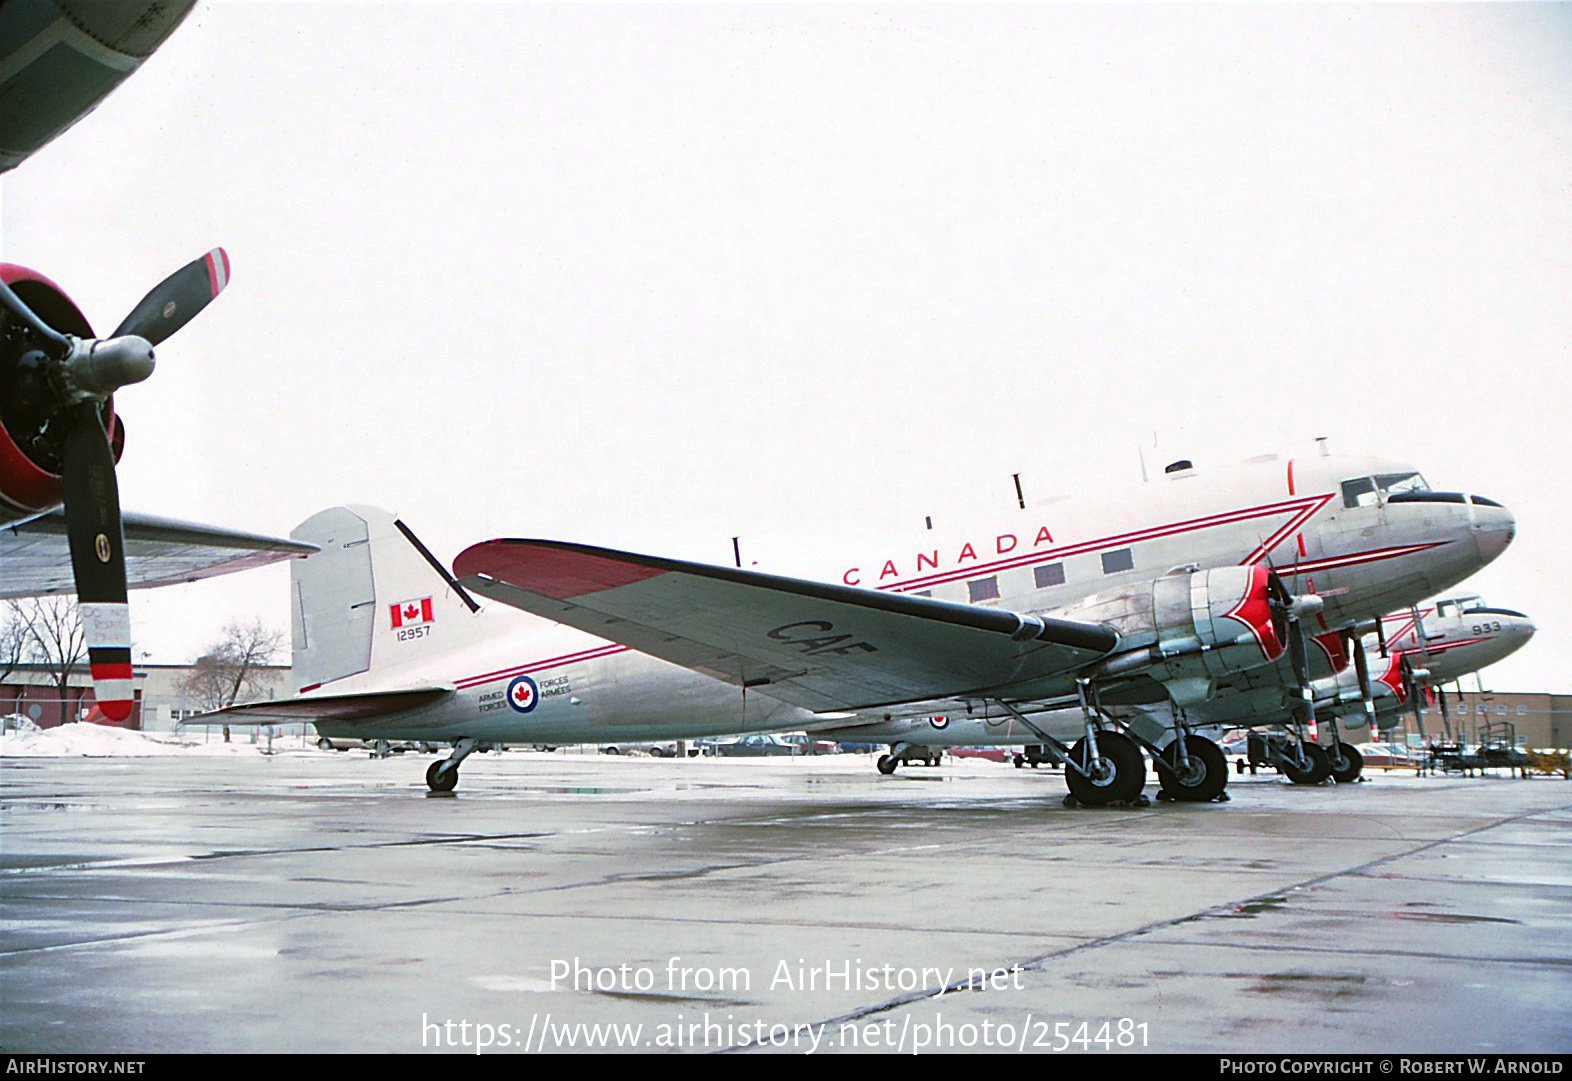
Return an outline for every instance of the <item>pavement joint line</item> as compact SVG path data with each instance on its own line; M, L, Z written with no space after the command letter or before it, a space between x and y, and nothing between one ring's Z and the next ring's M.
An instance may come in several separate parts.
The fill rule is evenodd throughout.
M1047 962L1062 959L1073 954L1127 941L1161 930L1202 918L1211 913L1260 902L1293 891L1313 888L1339 878L1362 873L1380 865L1411 856L1512 823L1548 813L1560 813L1572 809L1572 803L1558 808L1536 809L1477 824L1452 836L1434 839L1402 852L1376 858L1358 866L1324 873L1292 884L1286 884L1260 894L1214 906L1184 916L1167 918L1119 933L1096 938L1026 960L994 967L1018 967L1023 971L1039 971ZM810 1029L853 1022L917 1002L969 989L968 981L944 987L935 992L912 992L823 1020L808 1023ZM711 1053L723 1054L750 1050L747 1046L734 1045Z

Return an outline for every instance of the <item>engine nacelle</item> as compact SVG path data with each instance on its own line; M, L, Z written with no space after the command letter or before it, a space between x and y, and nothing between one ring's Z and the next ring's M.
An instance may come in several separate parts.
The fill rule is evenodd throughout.
M1231 673L1272 663L1284 654L1286 629L1274 612L1269 589L1270 571L1261 565L1179 571L1150 582L1097 594L1056 615L1102 623L1118 631L1122 644L1136 645L1100 662L1089 671L1095 679L1142 673L1164 684L1176 704L1189 705L1209 698L1214 679Z
M30 331L15 321L9 312L0 308L0 523L40 513L62 503L58 437L51 433L50 422L60 405L58 389L48 378ZM57 285L36 271L9 264L0 264L0 278L45 322L61 332L80 338L92 338L92 329L78 308ZM112 399L103 406L103 419L118 461L124 434L113 412Z

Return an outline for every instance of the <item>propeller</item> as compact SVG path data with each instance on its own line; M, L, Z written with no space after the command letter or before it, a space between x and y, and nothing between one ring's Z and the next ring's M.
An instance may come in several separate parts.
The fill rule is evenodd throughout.
M59 472L78 607L99 709L112 720L121 721L130 716L133 696L124 540L115 470L116 451L105 428L106 405L114 391L149 378L155 366L153 349L202 311L229 283L229 260L223 248L216 248L183 267L152 289L107 339L80 338L55 330L1 280L0 304L16 323L12 336L21 338L22 351L15 369L17 386L2 389L24 401L30 422L25 442Z
M1412 709L1417 730L1422 740L1426 739L1420 693L1422 682L1428 678L1429 672L1414 667L1409 654L1405 652L1399 655L1399 669L1404 689Z
M1299 724L1308 723L1314 716L1313 696L1304 634L1300 616L1320 610L1320 598L1313 597L1297 598L1290 592L1279 574L1274 569L1269 571L1267 586L1267 597L1274 631L1286 645L1299 699L1293 711Z
M1376 722L1375 709L1367 656L1364 649L1362 637L1355 633L1350 633L1345 639L1346 647L1352 654L1363 707L1365 723L1367 727L1373 728Z

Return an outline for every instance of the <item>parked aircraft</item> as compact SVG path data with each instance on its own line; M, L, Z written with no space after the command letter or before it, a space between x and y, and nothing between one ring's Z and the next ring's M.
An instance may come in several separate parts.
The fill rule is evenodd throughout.
M130 716L133 697L127 589L195 580L305 554L312 548L273 538L121 512L114 469L123 449L126 428L114 409L113 392L152 374L155 347L199 313L229 282L228 254L217 247L166 279L145 296L108 339L95 339L88 322L67 295L47 277L23 267L0 263L0 598L67 592L74 586L99 710L113 721ZM8 171L83 117L157 49L187 15L195 0L10 0L0 6L0 172Z
M1275 765L1294 783L1316 784L1330 777L1345 783L1357 780L1363 768L1355 743L1369 739L1371 726L1384 729L1401 723L1403 711L1428 687L1438 687L1501 660L1525 644L1535 631L1532 622L1519 612L1483 606L1476 598L1447 600L1384 618L1385 635L1370 634L1361 640L1365 677L1341 635L1321 636L1322 660L1336 669L1311 681L1316 737L1274 742ZM880 759L881 772L892 772L903 760L927 758L935 747L1037 745L1037 729L1063 739L1073 738L1082 721L1079 709L1060 709L1032 717L1033 728L1024 727L1008 712L984 708L971 714L905 718L818 728L814 735L832 740L889 743L891 752ZM1212 699L1189 707L1183 720L1186 727L1200 729L1276 728L1286 733L1299 729L1295 713L1301 699L1290 665L1282 659L1278 664L1235 673ZM1117 710L1125 724L1155 740L1174 725L1169 706L1128 706ZM1222 785L1184 787L1167 772L1158 774L1164 791L1179 799L1217 798ZM1209 742L1194 736L1190 754L1218 759ZM1338 729L1356 736L1345 741Z
M1492 500L1430 489L1416 469L1377 459L1330 456L1262 458L1205 477L1184 463L1156 483L1099 501L1024 509L996 525L935 540L935 533L841 568L830 583L549 541L495 540L461 552L450 577L391 515L368 508L338 508L310 518L292 536L324 549L295 566L295 665L301 697L212 715L202 720L313 719L326 736L456 741L454 755L427 771L432 789L452 789L462 759L484 744L688 738L711 734L821 727L828 721L964 715L986 709L1009 714L1031 732L1034 714L1071 704L1081 709L1082 735L1073 747L1044 732L1035 740L1064 762L1072 795L1089 805L1132 800L1145 784L1144 746L1185 791L1220 786L1212 757L1187 754L1199 735L1161 745L1109 714L1110 707L1170 701L1185 708L1210 700L1229 676L1305 652L1303 620L1322 633L1366 621L1460 581L1502 552L1516 529L1511 514ZM487 636L493 610L478 612L473 592L563 625L525 622L513 641Z
M148 377L154 366L153 348L198 314L226 285L230 267L224 249L214 249L161 282L139 303L108 339L95 339L86 319L61 289L40 273L0 263L0 598L76 591L98 708L111 720L124 720L131 713L133 699L127 588L196 580L314 551L298 543L182 522L120 513L115 467L125 442L125 424L114 410L114 391Z
M90 112L157 49L186 16L196 0L22 0L9 0L0 7L0 173L13 168Z

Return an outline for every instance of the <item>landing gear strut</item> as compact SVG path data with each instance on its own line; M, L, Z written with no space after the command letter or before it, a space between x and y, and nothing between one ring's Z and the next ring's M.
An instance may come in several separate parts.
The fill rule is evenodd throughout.
M903 763L917 763L933 766L941 765L942 757L940 749L913 744L909 742L892 743L890 753L880 756L875 764L881 774L890 775Z

